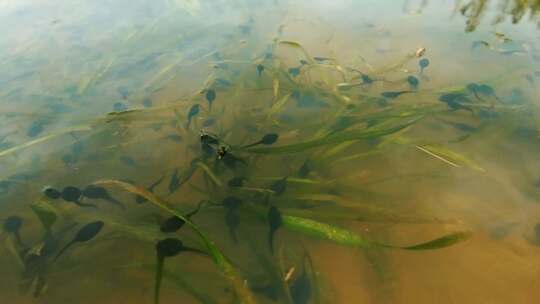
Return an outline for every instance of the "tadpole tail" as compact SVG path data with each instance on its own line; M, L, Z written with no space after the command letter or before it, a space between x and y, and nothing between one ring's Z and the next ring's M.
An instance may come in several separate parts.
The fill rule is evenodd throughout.
M136 197L136 202L137 204L141 204L147 201L147 199L142 196L138 195Z
M230 236L234 243L237 243L238 242L235 230L233 230L235 229L231 227L230 226L229 231Z
M22 239L21 239L19 231L15 231L17 232L14 232L15 239L18 246L19 245L21 247L25 247L23 241L22 243Z
M185 247L185 245L183 251L191 252L207 256L209 256L210 255L206 252L202 250L195 248L189 247Z
M53 263L69 248L77 241L73 241L69 242L65 247L63 247L55 257L52 262Z
M125 210L125 205L121 202L111 197L106 199L108 200L107 201L119 207L124 210Z
M162 274L164 263L164 257L160 257L159 254L157 258L156 269L155 285L154 290L154 304L159 304L159 295L162 278Z
M157 186L164 180L165 176L166 175L162 175L159 179L148 187L147 190L148 191L153 193L154 188ZM148 200L144 197L139 195L136 195L136 203L141 204L147 201Z
M262 143L262 141L256 141L258 142L254 142L254 143L243 146L241 147L244 148L248 148L258 145Z
M157 186L164 180L165 176L166 175L162 175L159 179L147 188L147 189L149 192L153 192L154 188Z
M206 200L201 200L198 204L196 209L191 212L187 214L186 213L186 218L190 219L191 217L199 212L203 204L207 202Z
M274 254L273 241L275 231L274 230L270 230L268 236L268 240L270 251L272 255Z
M89 207L93 208L98 209L98 207L96 205L88 203L84 203L79 201L75 201L77 202L73 202L77 205L81 207Z

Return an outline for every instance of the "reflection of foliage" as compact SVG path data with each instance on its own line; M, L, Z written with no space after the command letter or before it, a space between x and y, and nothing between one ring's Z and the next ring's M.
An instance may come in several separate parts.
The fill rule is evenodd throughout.
M498 4L496 0L470 0L465 3L459 0L457 0L457 6L462 15L467 17L466 31L469 32L474 31L479 23L481 18L485 11L491 3L497 4L498 13L493 21L494 24L500 23L506 19L507 15L511 15L512 23L517 23L527 14L529 14L531 20L537 22L540 26L540 19L538 13L540 10L540 0L498 0Z

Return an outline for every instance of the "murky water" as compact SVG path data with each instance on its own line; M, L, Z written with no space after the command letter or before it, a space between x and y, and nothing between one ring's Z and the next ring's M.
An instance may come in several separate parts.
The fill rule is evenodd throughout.
M536 98L540 84L540 49L535 19L528 14L539 5L519 6L503 1L227 1L215 0L113 1L19 1L0 2L0 217L3 229L0 235L0 303L536 303L540 295L540 180L538 105Z

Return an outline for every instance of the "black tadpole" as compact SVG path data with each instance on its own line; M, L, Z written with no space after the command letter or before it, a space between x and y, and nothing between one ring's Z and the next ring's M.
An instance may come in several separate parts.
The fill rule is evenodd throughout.
M188 120L186 125L186 129L189 129L189 127L193 118L199 114L200 110L200 105L198 104L194 104L190 109L188 113Z
M280 212L275 206L271 206L268 212L269 233L268 238L268 239L270 250L272 254L274 253L273 242L274 236L276 231L281 227L282 223L282 217Z
M79 206L82 207L88 207L97 208L94 204L84 203L80 202L80 198L82 197L82 192L79 188L72 186L66 186L62 191L61 196L65 201L74 203Z
M47 197L51 199L57 199L61 197L62 195L62 193L58 190L54 188L50 187L46 187L43 191L43 194Z
M53 262L57 260L64 252L74 244L80 242L86 242L94 238L101 230L104 225L104 221L95 221L90 223L89 223L82 227L77 233L73 240L68 243L65 247L63 247L55 257Z
M154 304L159 304L159 293L160 289L165 258L173 257L177 255L183 251L193 252L206 255L207 253L198 249L187 247L183 245L182 241L174 238L167 238L159 241L156 245L157 260L156 269L156 275L154 293Z
M98 186L93 185L89 185L89 186L82 190L82 195L85 197L92 199L101 199L109 202L116 205L121 208L125 210L125 206L119 201L113 198L108 192L105 188Z
M257 68L257 72L259 77L261 76L265 68L264 67L262 64L258 64L256 68Z
M414 93L414 91L407 90L405 91L389 91L381 93L381 96L387 99L393 99L398 97L403 94L410 93Z
M214 90L212 89L208 89L205 96L207 101L209 105L209 109L210 111L213 103L213 102L216 98L216 94Z
M287 187L287 178L289 177L285 177L282 179L280 179L276 181L270 185L270 190L272 190L276 196L278 196L284 193Z
M175 232L182 228L185 223L186 222L182 219L176 216L172 216L164 221L163 222L160 226L160 231L166 233L170 233ZM196 214L197 214L201 207L204 203L206 201L200 201L196 209L185 215L186 218L189 219Z
M249 144L243 147L243 148L247 148L255 146L260 144L267 145L271 145L275 143L278 140L279 136L278 134L274 133L271 133L264 135L263 138L258 141L251 144Z

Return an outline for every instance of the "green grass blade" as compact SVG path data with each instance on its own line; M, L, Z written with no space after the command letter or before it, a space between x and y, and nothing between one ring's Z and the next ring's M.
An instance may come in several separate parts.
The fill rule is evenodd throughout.
M314 238L332 241L338 244L347 246L369 248L378 246L378 244L367 240L360 236L346 229L341 228L306 218L287 215L282 215L283 226L289 230L307 235Z
M279 112L287 102L292 94L293 93L288 93L274 103L271 107L268 113L268 116L271 116Z
M411 250L431 250L444 248L466 240L472 236L472 232L456 232L448 234L433 240L410 246L396 246L372 241L368 240L352 231L346 229L307 218L282 214L282 223L284 228L289 230L309 236L313 238L330 241L345 246L361 248L381 248ZM249 208L256 213L259 217L264 218L265 214L264 210L256 207Z
M264 154L282 154L302 152L306 150L326 145L334 145L349 141L350 141L381 137L387 135L403 130L417 122L421 118L417 118L400 125L383 129L372 129L344 132L329 136L315 139L301 143L280 146L264 147L245 149L244 151L253 153Z
M346 229L309 219L287 215L282 215L283 225L292 231L299 232L312 237L320 239L332 241L338 244L355 247L370 248L390 248L410 250L431 250L444 248L466 240L473 235L469 232L457 232L448 234L436 239L415 245L402 247L379 243L367 240L355 233Z
M0 151L0 158L18 151L29 147L43 142L60 136L69 133L73 132L86 131L90 131L92 127L88 126L79 126L63 130L44 136L22 144L13 147L2 151Z
M223 185L221 181L219 179L210 168L203 163L201 162L197 162L197 166L201 168L209 177L214 183L220 187L224 186Z
M485 172L485 170L473 161L462 155L448 149L440 145L417 145L416 148L444 162L450 165L458 168L464 166L481 172Z

